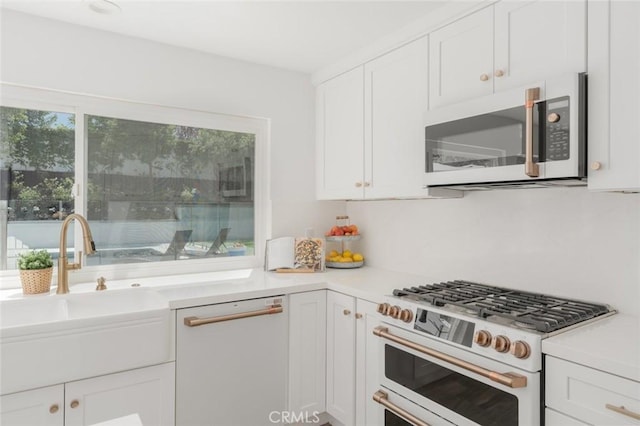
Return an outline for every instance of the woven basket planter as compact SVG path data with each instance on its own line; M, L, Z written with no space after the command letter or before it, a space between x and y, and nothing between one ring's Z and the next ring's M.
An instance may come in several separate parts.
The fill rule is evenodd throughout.
M20 270L20 276L24 295L25 294L36 294L49 292L51 286L53 267L50 267L45 269L25 270Z

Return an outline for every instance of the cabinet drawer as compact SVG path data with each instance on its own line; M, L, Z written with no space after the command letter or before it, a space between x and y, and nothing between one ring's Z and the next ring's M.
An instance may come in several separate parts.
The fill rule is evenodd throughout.
M640 424L640 383L552 357L547 357L545 370L546 384L546 406L594 425L623 425Z
M544 426L588 426L587 424L555 411L547 408L545 410L545 419Z

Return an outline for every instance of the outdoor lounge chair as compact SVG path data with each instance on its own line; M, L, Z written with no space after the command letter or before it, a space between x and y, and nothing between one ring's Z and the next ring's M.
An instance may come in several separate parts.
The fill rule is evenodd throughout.
M231 228L221 228L218 234L212 244L208 250L205 254L205 256L218 256L225 254L220 250L222 245L226 248L225 242L227 238L229 232Z

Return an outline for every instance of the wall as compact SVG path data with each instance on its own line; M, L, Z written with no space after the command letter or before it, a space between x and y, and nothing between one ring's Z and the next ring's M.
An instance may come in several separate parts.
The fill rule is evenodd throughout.
M640 194L601 193L589 192L585 188L498 190L487 192L467 192L463 199L349 202L346 207L352 222L359 225L363 235L359 243L369 265L423 275L435 281L462 279L567 297L608 303L622 312L640 314Z
M344 213L344 203L323 203L315 201L314 185L314 90L308 75L235 60L41 18L3 9L1 17L1 49L0 79L4 82L212 112L266 118L271 119L271 161L272 235L302 235L307 227L313 227L318 232L332 224L334 215Z

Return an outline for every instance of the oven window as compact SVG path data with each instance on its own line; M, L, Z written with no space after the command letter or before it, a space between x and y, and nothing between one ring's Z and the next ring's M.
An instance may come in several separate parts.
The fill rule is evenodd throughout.
M392 412L388 411L390 410L385 410L384 419L384 426L412 426L412 424L403 419Z
M464 170L472 168L485 168L524 164L525 160L525 110L524 106L509 109L430 126L426 127L427 172L434 172ZM540 111L537 103L534 109L534 141L539 141L538 127ZM538 149L539 143L534 143L534 157L538 162Z
M518 424L518 402L517 397L464 375L445 368L439 365L415 356L390 345L385 345L385 376L389 379L458 414L479 424L487 426L505 426Z

